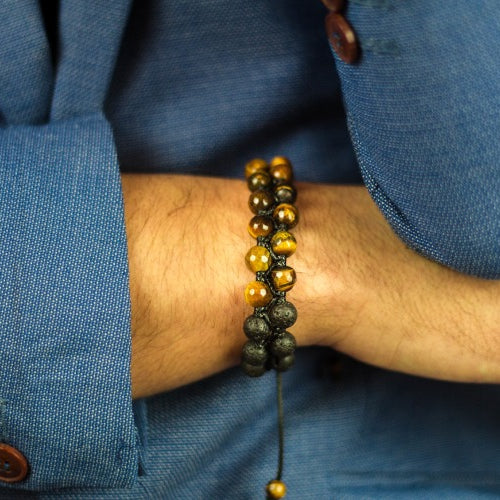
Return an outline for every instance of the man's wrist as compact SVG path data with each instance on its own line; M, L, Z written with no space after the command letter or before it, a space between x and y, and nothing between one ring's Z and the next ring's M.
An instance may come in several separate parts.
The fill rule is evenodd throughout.
M247 277L243 259L245 253L246 187L242 181L184 176L160 175L122 175L129 251L130 283L132 310L132 379L134 396L139 397L171 389L198 380L235 365L238 361L241 348L245 340L240 328L246 314L242 291Z

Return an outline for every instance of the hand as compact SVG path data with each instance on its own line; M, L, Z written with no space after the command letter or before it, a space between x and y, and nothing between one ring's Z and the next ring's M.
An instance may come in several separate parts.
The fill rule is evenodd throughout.
M316 265L329 271L335 289L326 294L325 300L335 300L333 314L329 318L326 303L318 307L318 326L313 343L329 346L373 365L416 375L446 380L468 382L500 382L500 281L485 280L461 274L429 260L411 250L396 236L364 187L307 186L302 188L302 211L308 219L315 218L313 233L321 236L313 244L321 246L320 261ZM318 203L324 216L314 215ZM309 277L305 275L301 280L307 287Z

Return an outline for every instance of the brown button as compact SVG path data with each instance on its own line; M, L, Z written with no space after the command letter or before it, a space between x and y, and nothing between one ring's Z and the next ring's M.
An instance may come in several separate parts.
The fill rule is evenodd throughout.
M25 457L16 448L0 442L0 481L10 483L22 481L26 476L28 472L28 463Z
M351 63L355 62L358 56L358 46L355 34L350 25L342 15L331 11L326 17L325 25L330 44L340 59L347 63Z
M334 12L339 12L343 9L344 5L344 0L322 0L322 3L330 10Z

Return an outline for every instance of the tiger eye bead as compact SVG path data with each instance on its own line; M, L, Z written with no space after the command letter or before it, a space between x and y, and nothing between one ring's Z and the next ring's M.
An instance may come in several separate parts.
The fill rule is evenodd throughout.
M285 497L287 489L284 482L276 480L271 480L266 486L266 493L269 499L276 500L280 499Z
M277 231L271 239L271 246L274 253L278 255L282 255L289 256L293 254L296 250L297 244L294 235L286 231Z
M247 303L251 306L255 308L262 307L268 304L272 298L272 294L269 288L265 283L258 281L251 281L247 286L245 290L245 299Z
M298 211L296 207L290 204L286 203L281 203L275 208L273 212L273 216L275 220L278 224L284 224L290 228L291 228L297 225L299 218Z
M297 195L296 190L292 186L284 184L279 184L281 185L276 186L274 192L277 199L280 203L287 203L291 204L295 202Z
M296 281L296 274L294 269L285 265L284 267L275 267L271 272L272 283L276 291L287 291L291 289L294 285Z
M245 167L245 176L247 179L251 176L257 172L266 170L269 168L268 163L264 160L259 158L255 158L248 162Z
M267 171L258 171L250 176L247 181L248 188L253 192L259 189L267 188L271 183L271 177Z
M249 198L249 206L252 212L257 213L268 210L271 208L274 202L274 197L270 192L262 190L252 192Z
M284 164L291 166L291 162L290 161L287 157L281 156L274 156L270 162L270 166L272 166Z
M284 183L290 183L293 179L293 173L292 168L289 164L285 164L277 164L271 167L270 168L270 174L276 181Z
M254 272L263 271L267 271L272 261L270 253L265 247L261 246L253 246L247 253L245 257L246 264L249 270Z
M251 236L256 239L261 236L264 237L268 236L274 229L274 225L273 221L270 217L258 215L252 218L248 226L248 231Z

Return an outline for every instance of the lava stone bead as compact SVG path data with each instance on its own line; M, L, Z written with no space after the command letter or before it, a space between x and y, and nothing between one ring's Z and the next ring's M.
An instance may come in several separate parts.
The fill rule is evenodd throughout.
M265 347L251 340L246 342L242 350L242 357L243 361L251 365L257 366L260 365L264 365L267 360L268 355L267 351Z
M297 311L295 307L292 303L288 302L283 302L275 305L271 308L268 314L269 315L269 319L272 325L280 328L285 329L291 326L296 322L297 316Z
M265 319L256 315L251 315L246 318L243 327L244 332L248 338L254 340L258 342L267 339L271 334L271 330L269 325Z
M245 374L246 374L252 377L258 377L262 375L266 372L266 368L265 367L261 365L259 366L251 365L245 362L241 362L241 367Z
M295 357L294 353L289 355L282 358L273 358L272 368L279 372L283 372L286 371L294 365L295 361Z
M279 358L283 358L291 354L295 351L296 347L296 342L295 338L292 334L288 332L284 332L283 334L274 340L271 344L270 349L273 354Z

